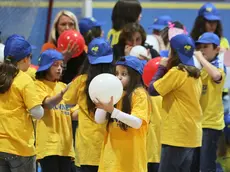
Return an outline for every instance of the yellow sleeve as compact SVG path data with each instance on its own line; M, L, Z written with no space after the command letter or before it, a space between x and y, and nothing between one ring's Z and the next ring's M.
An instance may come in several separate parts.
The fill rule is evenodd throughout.
M70 109L70 113L72 114L73 113L77 110L79 110L79 105L77 103L77 105Z
M30 78L28 78L32 80L31 81L27 83L22 92L22 94L23 100L28 110L32 109L34 107L42 104L42 102L38 95L34 81Z
M229 44L228 40L224 37L221 38L220 47L222 48L229 49Z
M131 105L131 115L135 116L143 120L147 123L149 122L149 115L150 107L149 107L151 103L149 98L148 97L147 92L143 89L145 88L137 88L134 92L132 96Z
M69 88L66 93L65 93L63 98L66 104L71 105L75 105L79 102L76 101L78 101L77 92L80 86L81 82L82 75L74 79L69 87Z
M158 93L162 96L164 96L170 92L177 89L177 88L181 86L187 77L187 73L184 72L179 70L176 68L172 68L161 78L154 83L154 87Z

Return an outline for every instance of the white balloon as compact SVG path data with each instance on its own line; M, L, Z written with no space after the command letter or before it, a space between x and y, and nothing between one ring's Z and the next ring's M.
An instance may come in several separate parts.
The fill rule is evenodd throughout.
M89 94L92 101L96 101L96 98L102 102L104 103L108 103L110 100L113 95L113 101L115 105L120 99L122 95L123 91L123 86L120 80L115 76L111 74L105 73L97 76L92 80L89 86Z
M193 58L195 67L201 70L203 68L201 64L197 59L195 55L193 55Z
M145 42L152 46L153 46L153 47L158 53L160 50L159 44L157 38L153 35L147 35L146 40Z
M3 62L4 60L4 49L5 45L1 43L0 44L0 62Z
M140 58L140 56L142 56L148 59L149 61L151 59L151 55L148 55L148 52L146 48L142 46L138 45L136 46L134 46L131 50L129 55L134 56Z

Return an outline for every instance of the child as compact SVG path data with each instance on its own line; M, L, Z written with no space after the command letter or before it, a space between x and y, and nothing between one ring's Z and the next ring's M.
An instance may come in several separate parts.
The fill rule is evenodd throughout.
M8 38L6 42L4 51L5 61L0 63L0 133L0 171L9 171L32 172L36 172L36 163L34 141L35 143L34 134L34 129L33 122L31 117L38 119L42 118L44 111L41 105L42 103L38 97L36 92L36 88L32 79L28 75L24 73L29 67L31 62L31 56L32 50L31 46L24 38L15 36L13 35Z
M149 87L149 93L154 96L160 95L163 97L162 108L166 111L166 115L162 116L162 123L161 138L162 148L159 172L189 172L191 163L192 163L193 152L195 148L201 146L201 138L202 134L201 125L202 111L199 103L202 88L199 69L195 68L194 65L193 55L195 46L193 40L185 34L180 34L170 39L170 46L171 46L169 58L162 58L159 68Z
M202 126L203 130L203 134L202 145L200 153L200 171L215 171L216 167L216 162L217 144L220 136L224 127L224 111L222 101L222 92L224 84L225 76L224 69L219 67L222 66L219 62L218 55L220 48L220 41L219 37L215 34L210 32L206 32L200 37L196 43L197 49L201 51L196 54L197 59L199 60L203 67L201 74L201 77L203 85L202 95L200 101L203 112Z
M80 75L73 80L71 85L64 97L66 103L70 105L74 105L78 104L79 108L78 115L78 121L79 125L76 134L76 155L79 157L76 157L75 162L76 165L81 167L81 172L97 172L99 164L102 144L105 132L105 126L97 124L94 120L95 106L91 100L88 91L89 85L93 78L100 74L105 73L113 73L113 64L112 66L113 57L112 50L110 44L102 38L96 38L89 44L88 55L89 65L86 74Z
M116 171L125 172L147 172L147 150L146 145L148 126L152 109L151 100L147 93L143 87L142 79L141 76L143 72L143 68L146 61L144 61L132 56L126 56L120 60L116 64L116 75L122 83L124 90L124 95L121 100L117 103L116 108L113 105L113 99L107 104L100 103L100 100L95 100L95 103L98 108L95 115L95 119L97 123L105 123L107 120L107 132L105 138L101 156L99 168L99 172L112 172ZM105 114L110 113L107 115Z
M160 17L155 18L153 23L150 27L149 25L149 29L152 29L152 35L155 39L155 41L148 42L147 39L148 41L148 36L151 36L149 35L148 34L147 38L146 42L150 43L152 45L153 43L153 47L159 54L162 50L166 50L166 46L168 45L165 45L163 40L161 36L160 35L160 31L164 29L164 28L168 26L169 22L172 22L172 20L170 16L164 15L162 16L158 16Z
M58 82L62 74L63 58L62 54L55 50L50 49L43 52L40 56L40 62L39 67L36 73L36 79L37 93L42 102L45 109L45 115L41 120L37 122L37 129L36 142L37 160L39 160L43 172L70 172L71 166L71 159L74 158L74 154L72 132L71 118L70 109L65 103L62 99L64 95L68 88L64 83Z

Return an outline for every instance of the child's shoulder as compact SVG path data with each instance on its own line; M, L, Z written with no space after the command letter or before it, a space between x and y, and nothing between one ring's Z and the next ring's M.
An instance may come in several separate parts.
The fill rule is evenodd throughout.
M148 94L146 90L142 87L139 87L134 90L132 95L136 97L141 97L139 96L146 97L147 97Z

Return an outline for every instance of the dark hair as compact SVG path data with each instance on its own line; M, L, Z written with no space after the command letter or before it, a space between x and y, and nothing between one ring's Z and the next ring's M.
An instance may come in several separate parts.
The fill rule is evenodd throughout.
M36 71L35 77L38 81L39 80L45 79L47 74L48 70L43 71L37 72Z
M186 70L188 74L188 76L198 79L197 78L201 77L200 76L200 70L197 68L193 66L189 66L182 64L181 60L179 58L178 54L175 50L171 48L171 52L170 56L167 67L168 70L172 68L173 67L178 66L178 69L183 71Z
M168 34L169 26L165 27L162 31L161 29L160 34L163 40L165 45L167 46L168 42L169 44L169 39ZM171 23L175 25L174 26L175 28L184 29L184 25L178 21L175 21Z
M14 79L17 75L19 72L19 70L16 65L17 62L15 60L14 62L5 60L5 62L0 62L0 93L3 94L9 90L12 84Z
M129 23L127 24L126 24L122 30L122 32L120 34L118 44L121 45L125 46L126 45L126 41L132 38L132 37L135 32L139 32L141 34L142 40L142 45L144 45L146 40L146 33L144 29L140 24L136 23Z
M89 65L88 69L87 74L86 86L84 91L87 97L87 101L88 111L90 115L90 112L95 112L95 105L90 98L89 93L89 89L88 91L90 83L94 77L95 77L100 74L104 73L108 73L113 74L114 72L114 68L112 64L113 63L109 63L107 64L103 64Z
M144 83L143 85L142 77L138 72L131 68L127 66L126 65L130 79L129 84L128 82L127 88L125 88L126 93L124 97L123 96L122 105L122 112L124 112L130 114L131 112L131 103L132 95L135 89L141 87L143 87ZM128 127L129 126L121 122L118 122L119 127L123 130L126 131L127 131ZM113 121L110 115L107 115L107 117L108 121L109 121L107 125L107 130L108 128L109 123ZM123 56L121 59L122 60L124 60Z
M137 0L119 0L115 5L112 12L112 18L111 16L112 22L112 28L116 30L116 31L120 31L123 27L125 24L133 22L137 22L138 18L142 11L142 8L140 2Z
M193 38L196 42L202 34L206 32L206 28L205 23L208 22L212 22L212 21L206 20L203 16L198 16L195 21L193 28L190 35L191 35L192 39ZM217 22L217 27L214 33L220 38L223 36L223 30L222 26L221 21L213 21L214 22Z
M78 75L83 75L88 73L89 67L90 65L88 57L86 57L82 65L81 66L80 70L79 71Z
M96 26L98 27L93 27L93 28L84 33L83 32L83 36L85 40L86 45L90 45L88 44L95 38L101 37L102 30L100 26Z

